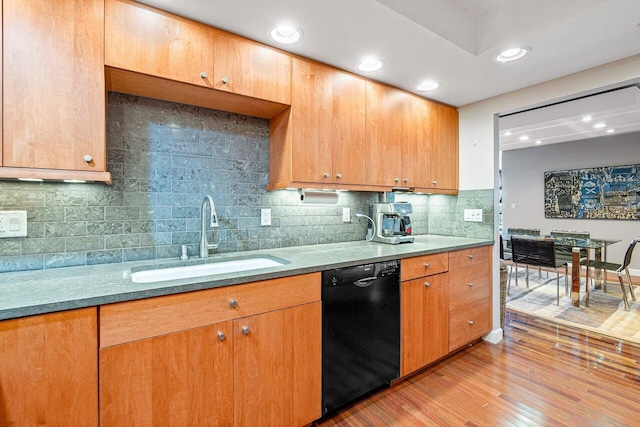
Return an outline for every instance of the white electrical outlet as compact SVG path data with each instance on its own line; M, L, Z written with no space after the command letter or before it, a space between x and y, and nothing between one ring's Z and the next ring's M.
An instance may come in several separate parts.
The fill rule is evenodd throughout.
M473 222L482 222L482 216L483 214L482 209L465 209L464 212L464 221Z
M346 207L344 209L343 207L342 218L343 222L350 222L351 220L350 208Z
M267 226L271 225L271 209L265 208L267 209L261 209L261 226Z
M27 236L27 211L0 211L0 238L19 237Z

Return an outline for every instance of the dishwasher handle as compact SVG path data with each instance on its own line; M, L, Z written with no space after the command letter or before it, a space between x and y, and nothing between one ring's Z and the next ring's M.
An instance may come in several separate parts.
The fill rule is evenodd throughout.
M377 276L373 276L371 277L363 278L353 282L353 284L359 287L367 287L371 285L373 281L377 280L378 278Z

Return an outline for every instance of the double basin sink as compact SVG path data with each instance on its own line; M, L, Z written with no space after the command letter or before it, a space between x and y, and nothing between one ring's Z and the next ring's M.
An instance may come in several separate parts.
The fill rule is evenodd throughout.
M131 278L134 283L147 283L209 276L267 268L276 267L289 264L289 261L282 259L266 255L257 255L253 256L241 256L218 261L203 262L184 265L162 267L158 268L142 267L132 269L132 273Z

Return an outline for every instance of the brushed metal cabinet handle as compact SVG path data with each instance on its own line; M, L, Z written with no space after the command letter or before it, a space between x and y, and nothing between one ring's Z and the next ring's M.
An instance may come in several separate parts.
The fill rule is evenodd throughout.
M429 263L424 263L424 267L427 268L431 267L431 264Z
M475 254L471 254L467 256L469 257L469 258L473 260L474 258L475 260Z
M468 283L469 287L472 288L474 287L474 283Z
M250 328L246 326L244 326L243 328L242 326L242 331L244 335L249 335L251 331L250 332Z
M234 309L238 306L238 302L236 300L232 299L231 299L229 303L231 308L235 308Z
M473 326L475 323L472 319L471 321L470 319L469 324Z
M222 81L223 84L226 84L228 82L228 78L227 77L223 77L221 81Z
M208 77L208 76L207 72L203 72L205 71L201 72L200 76L204 79Z
M426 282L424 283L425 287L430 288L431 286L432 285L428 282Z
M226 335L221 331L219 331L217 335L219 340L220 341L224 341L226 339Z

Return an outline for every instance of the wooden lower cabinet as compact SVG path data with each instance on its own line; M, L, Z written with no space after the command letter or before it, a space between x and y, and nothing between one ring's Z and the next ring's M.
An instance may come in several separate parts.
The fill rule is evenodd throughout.
M422 368L490 332L491 328L491 246L484 246L457 251L438 253L402 259L401 307L401 376L405 376Z
M490 316L491 309L490 304L490 297L485 299L473 302L450 312L449 317L449 350L453 351L468 343L477 339L491 331Z
M100 350L100 420L102 426L149 426L154 425L229 426L233 417L233 349L231 321L221 323L105 348Z
M95 307L0 321L0 426L98 426L97 311Z
M234 321L234 390L235 426L300 426L305 425L320 417L321 387L321 302L308 304L240 319Z
M102 426L145 426L158 425L213 426L300 426L308 424L321 416L321 303L318 301L241 318L107 347L100 350L100 420Z
M440 358L448 353L448 299L448 275L444 273L404 282L401 285L401 323L402 327L401 342L402 353L401 366L401 377L421 368Z

